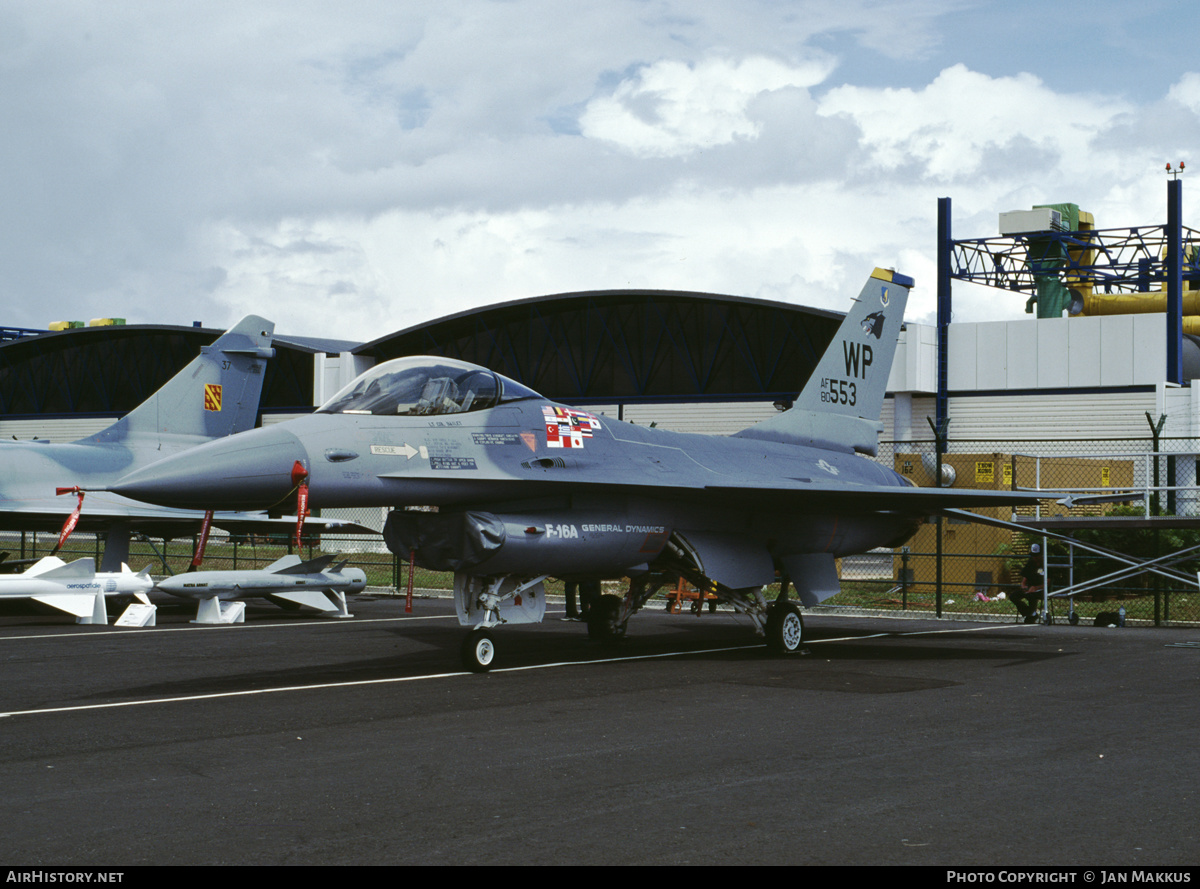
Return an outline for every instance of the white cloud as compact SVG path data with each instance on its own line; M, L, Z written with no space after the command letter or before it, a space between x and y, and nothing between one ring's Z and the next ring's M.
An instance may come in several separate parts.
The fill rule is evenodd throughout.
M760 133L760 124L749 117L748 106L761 95L789 87L805 89L824 81L832 67L829 60L814 61L796 67L763 57L751 57L738 62L715 58L691 64L676 60L664 60L640 69L636 75L621 81L611 95L592 99L579 119L583 136L610 142L636 155L655 157L676 157L742 139L755 139Z
M1187 72L1178 82L1171 86L1168 92L1168 98L1195 113L1200 115L1200 73Z
M917 175L945 181L959 181L980 175L993 176L1000 172L996 161L1015 151L1019 165L1026 166L1021 157L1035 157L1042 168L1054 167L1088 158L1089 144L1097 132L1131 107L1116 98L1094 95L1054 93L1032 74L1021 74L1011 77L990 77L958 64L944 70L923 89L871 89L847 85L831 89L820 104L820 114L849 116L862 128L862 150L868 164L880 170L904 170Z
M281 322L285 318L332 335L368 339L445 315L502 301L565 291L620 288L682 289L744 295L842 310L876 264L901 268L907 255L903 241L915 235L906 212L881 202L867 219L839 184L825 182L716 193L690 186L616 203L591 203L507 212L456 211L439 214L399 210L359 219L292 220L252 234L227 230L214 232L213 248L231 272L214 294L232 314L250 307ZM932 277L922 285L932 294Z
M986 29L968 30L983 8L957 0L753 0L697 3L678 0L506 0L296 2L285 5L186 0L168 5L93 7L71 0L0 9L1 161L10 172L0 209L0 262L11 325L111 313L143 321L226 323L251 310L274 317L285 330L366 337L485 303L564 290L633 286L710 290L842 308L873 265L893 265L918 279L909 315L931 306L936 198L952 195L959 238L991 234L997 212L1048 201L1075 200L1110 225L1150 223L1160 217L1162 162L1187 158L1200 133L1200 75L1172 70L1146 108L1116 94L1068 93L1024 45L988 50ZM1107 84L1089 72L1082 55L1077 82ZM991 311L1008 311L1005 296L993 294Z

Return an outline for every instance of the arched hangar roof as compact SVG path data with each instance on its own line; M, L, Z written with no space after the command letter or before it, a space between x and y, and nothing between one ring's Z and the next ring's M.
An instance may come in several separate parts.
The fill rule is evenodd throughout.
M685 291L641 290L604 290L557 294L503 303L445 317L368 342L354 351L381 361L412 354L431 354L462 359L498 371L553 399L570 403L651 401L769 399L793 397L805 383L843 318L843 314L765 300Z
M155 325L127 325L80 328L21 337L0 343L0 417L92 414L103 416L120 416L138 406L217 338L223 331L204 328ZM313 351L320 350L321 342L275 337L275 357L267 364L261 405L264 410L304 410L311 406L313 386ZM339 342L340 349L349 349L355 344Z
M315 352L354 352L381 361L406 355L429 354L458 358L492 368L558 401L581 403L774 399L793 397L803 385L840 323L842 314L764 300L693 292L650 290L607 290L557 294L503 303L446 316L363 344L277 333L264 380L262 410L269 412L299 412L312 408ZM130 325L83 328L0 341L0 415L9 418L63 415L120 416L150 396L222 332L214 329L157 325Z

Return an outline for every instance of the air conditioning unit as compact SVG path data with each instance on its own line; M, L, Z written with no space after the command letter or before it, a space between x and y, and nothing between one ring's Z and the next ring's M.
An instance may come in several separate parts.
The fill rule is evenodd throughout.
M1024 234L1049 231L1064 231L1064 227L1061 212L1050 208L1034 208L1036 209L1004 212L999 215L999 234L1004 235Z

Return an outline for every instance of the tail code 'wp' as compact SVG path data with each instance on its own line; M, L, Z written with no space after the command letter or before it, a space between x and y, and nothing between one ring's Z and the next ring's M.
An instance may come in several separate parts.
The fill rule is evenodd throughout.
M889 270L875 269L790 410L740 432L737 436L875 454L878 444L879 420L912 279Z

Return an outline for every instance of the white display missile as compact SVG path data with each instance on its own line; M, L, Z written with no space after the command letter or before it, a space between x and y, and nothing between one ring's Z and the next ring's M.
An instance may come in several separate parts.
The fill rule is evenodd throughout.
M0 598L27 598L75 616L78 623L107 624L104 596L131 595L148 602L145 594L154 586L148 568L134 574L124 563L121 572L96 572L94 558L83 558L68 564L53 555L40 560L20 575L0 575Z
M197 616L197 623L227 623L241 618L227 616L217 602L252 597L265 598L285 608L305 607L315 609L330 616L349 617L344 593L362 591L366 585L365 573L360 569L345 567L345 561L330 569L334 556L325 556L306 562L294 554L281 558L264 569L245 570L200 571L180 574L158 581L156 589L178 596L201 600Z

